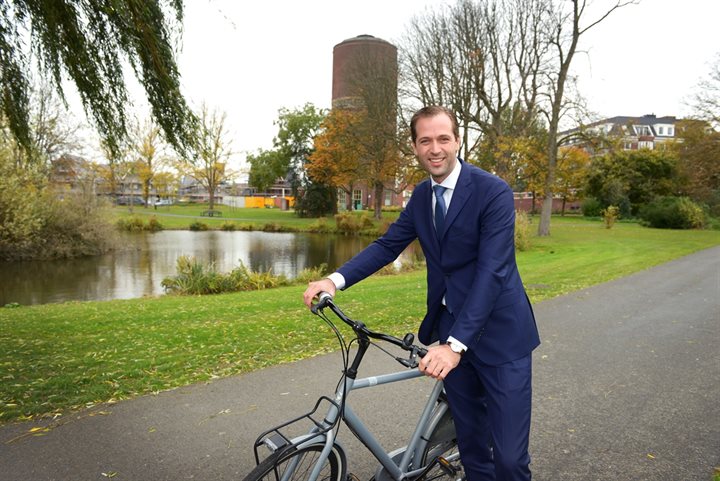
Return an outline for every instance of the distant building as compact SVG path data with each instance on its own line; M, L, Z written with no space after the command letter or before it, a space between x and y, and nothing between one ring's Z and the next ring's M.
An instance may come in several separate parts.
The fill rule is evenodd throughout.
M332 109L352 110L358 108L362 102L358 89L365 88L379 88L372 85L363 85L368 79L365 71L373 71L375 77L379 76L390 81L395 86L388 90L397 91L397 47L385 40L366 34L344 40L333 47ZM349 193L339 187L337 191L337 210L358 210L372 208L375 203L375 191L364 182L357 182ZM384 207L394 206L404 207L410 192L401 192L393 185L386 185L379 203ZM396 117L396 104L389 101L385 107L392 110L391 119Z
M89 190L94 193L99 193L103 191L103 181L98 175L92 164L82 157L70 154L65 154L50 162L51 166L49 180L54 189L61 195L64 193L76 193L85 192Z
M582 145L587 143L590 136L602 136L619 140L623 150L655 149L660 148L666 143L677 139L677 123L682 121L673 116L656 117L653 113L639 117L618 116L594 122L585 126L560 133L560 136L572 135L570 145Z

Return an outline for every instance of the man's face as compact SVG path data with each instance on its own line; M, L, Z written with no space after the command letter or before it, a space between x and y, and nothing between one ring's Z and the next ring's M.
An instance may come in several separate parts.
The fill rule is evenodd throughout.
M422 168L429 173L436 182L440 183L452 172L457 162L457 153L459 149L459 139L454 136L451 119L445 113L429 117L418 118L415 128L416 134L416 140L412 147L414 152L418 159Z

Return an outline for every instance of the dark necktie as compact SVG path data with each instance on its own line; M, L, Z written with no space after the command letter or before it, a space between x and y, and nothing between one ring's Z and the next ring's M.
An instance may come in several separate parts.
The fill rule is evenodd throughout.
M434 212L435 222L435 227L439 239L443 231L446 209L445 199L444 201L443 195L447 188L440 185L434 185L433 188L436 200L435 213Z

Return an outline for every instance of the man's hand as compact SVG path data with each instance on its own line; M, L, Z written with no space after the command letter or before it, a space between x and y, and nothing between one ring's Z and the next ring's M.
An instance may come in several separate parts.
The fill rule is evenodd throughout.
M334 297L336 291L336 287L333 281L328 278L326 278L318 281L310 282L306 290L303 295L304 302L309 309L312 305L312 303L316 296L321 292L327 292Z
M443 380L459 363L461 358L461 354L454 352L448 344L444 344L428 348L428 353L420 360L419 367L420 371L426 375L439 380Z

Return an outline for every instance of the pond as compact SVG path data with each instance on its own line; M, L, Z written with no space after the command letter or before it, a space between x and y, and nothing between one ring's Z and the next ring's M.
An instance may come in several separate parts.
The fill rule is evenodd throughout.
M126 235L123 239L126 249L95 257L68 260L7 262L0 263L0 306L14 302L24 305L80 300L108 300L160 295L164 293L161 283L163 279L176 273L176 259L183 255L193 256L205 262L214 262L220 272L229 271L241 262L254 271L272 271L292 278L305 268L327 264L330 273L371 242L374 238L299 233L234 232L214 231L201 232L181 231L163 231L158 233ZM414 256L420 247L412 244L402 256Z

